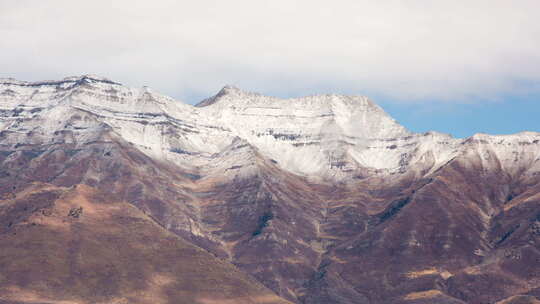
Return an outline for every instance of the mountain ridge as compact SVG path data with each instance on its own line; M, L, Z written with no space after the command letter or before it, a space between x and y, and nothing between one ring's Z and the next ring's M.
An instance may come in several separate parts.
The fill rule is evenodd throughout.
M64 78L74 82L86 79L95 79L94 83L88 83L74 91L62 92L63 88L57 88L52 92L22 92L18 105L14 104L11 108L22 106L26 100L30 102L41 95L47 100L58 98L68 100L72 107L108 117L115 128L132 143L145 147L154 156L164 157L167 161L179 161L169 151L186 151L200 155L215 153L230 143L235 136L239 136L260 149L265 154L290 168L294 173L308 175L319 175L341 179L351 175L341 171L327 170L340 167L355 171L362 169L386 171L390 173L404 170L402 165L414 159L418 149L435 154L439 165L446 162L453 149L468 139L456 139L439 132L411 133L399 124L368 98L360 96L352 97L334 94L308 96L299 98L281 99L243 91L228 85L202 106L192 106L146 89L131 89L105 78L85 76ZM145 131L146 127L136 125L135 119L148 124L169 123L186 130L190 129L199 132L198 125L209 131L200 138L185 135L173 144L166 138L159 143L149 142L152 132L159 136L160 130ZM17 100L12 89L3 89L2 93L10 100ZM506 137L536 136L536 133L518 133ZM308 155L309 164L298 158L299 154ZM297 151L292 155L282 153L287 150ZM437 143L448 142L449 147L445 148ZM120 124L120 120L132 121ZM43 86L53 86L47 82ZM215 141L216 136L223 138ZM225 132L213 132L220 129Z
M325 97L366 98L368 97L357 95L347 95L332 93L309 95L291 98L281 98L270 96L266 96L255 92L245 91L234 85L230 84L226 85L215 95L205 99L198 103L192 105L165 95L157 94L161 96L188 106L201 107L203 102L206 100L219 96L227 95L231 91L236 92L240 95L247 95L263 97L276 100L285 101L292 101L300 99L321 98ZM61 80L28 81L19 80L14 78L0 78L0 85L35 86L48 86L57 84L61 84L65 82L76 83L79 81L87 79L94 81L126 87L123 84L113 81L108 78L92 74L84 74L79 76L72 76L66 77ZM462 139L467 139L476 135L503 136L516 136L525 133L531 133L536 134L540 132L534 131L522 131L512 134L492 134L480 132ZM450 135L448 133L436 131L427 131L422 133L416 133L414 134L436 133ZM143 91L149 89L149 87L145 86L137 90ZM377 104L373 103L375 106L379 107ZM4 90L8 90L5 87Z

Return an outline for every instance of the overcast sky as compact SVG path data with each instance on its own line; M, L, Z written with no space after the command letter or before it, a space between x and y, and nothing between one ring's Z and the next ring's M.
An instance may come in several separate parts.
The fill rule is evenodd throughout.
M66 76L93 73L132 86L148 85L158 91L192 104L214 93L227 83L244 89L282 97L290 97L330 92L370 96L401 121L409 121L407 127L420 132L424 127L415 122L429 115L442 115L431 128L461 136L484 131L507 133L525 129L540 131L540 124L530 115L540 115L540 0L442 1L376 1L262 0L126 1L0 0L0 77L11 77L23 80L59 79ZM463 119L463 109L474 112L499 111L499 115L513 111L515 116L529 115L528 119L490 125L490 120L459 130L451 122L436 124L444 118Z

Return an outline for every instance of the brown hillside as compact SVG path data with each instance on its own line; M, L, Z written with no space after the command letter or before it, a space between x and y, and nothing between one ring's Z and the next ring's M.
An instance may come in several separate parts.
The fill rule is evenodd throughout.
M89 186L81 185L65 188L35 182L16 194L16 198L0 201L0 220L3 225L0 229L0 303L165 303L287 303L228 263L221 261L205 251L188 243L159 226L149 217L130 204L115 201Z

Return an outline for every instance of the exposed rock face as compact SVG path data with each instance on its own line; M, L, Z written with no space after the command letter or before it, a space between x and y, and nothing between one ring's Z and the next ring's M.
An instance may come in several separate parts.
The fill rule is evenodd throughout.
M194 303L285 303L285 299L297 303L420 303L535 303L540 291L540 134L531 132L505 136L476 135L464 140L433 132L417 135L406 130L366 97L327 95L281 100L228 87L193 108L147 89L132 89L98 76L85 76L37 83L0 79L0 241L3 249L0 263L7 265L26 253L26 247L17 245L14 231L35 248L22 264L13 264L9 275L0 274L0 290L10 291L1 300L28 303L39 301L105 302L178 303L177 295L190 294L183 301ZM120 287L109 290L99 283L105 273L91 274L86 266L63 272L67 257L40 265L40 256L60 247L61 256L75 250L61 242L79 238L77 231L96 235L85 241L108 247L113 239L125 242L115 257L141 267L135 270L154 269L163 263L172 263L163 275L177 283L153 282L148 271L133 280L119 279ZM202 259L217 269L215 273L203 267L190 270L202 279L194 286L183 285L187 273L174 263L192 265ZM184 255L160 243L169 239L188 248L202 248L213 254ZM31 271L54 271L50 283L43 285L41 277L26 275L28 263L37 265ZM93 195L84 205L77 200L66 202L64 196L79 190ZM221 299L213 292L212 279L224 281L229 292ZM105 269L111 252L96 250L96 269ZM61 292L65 276L78 281L81 289ZM152 301L137 293L134 286L145 283ZM57 241L40 244L41 240L53 238L53 229L62 229ZM121 263L112 273L121 277L128 266ZM131 218L141 218L143 225L131 226ZM19 291L29 294L26 298L12 296ZM132 235L139 229L145 240ZM100 209L99 221L94 209ZM273 295L261 283L281 297Z

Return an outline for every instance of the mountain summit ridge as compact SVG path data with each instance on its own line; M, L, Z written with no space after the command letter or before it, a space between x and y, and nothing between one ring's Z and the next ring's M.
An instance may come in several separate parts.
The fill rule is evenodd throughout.
M462 143L468 140L455 139L439 132L412 133L393 119L379 106L367 97L330 94L283 99L243 91L233 86L226 86L214 96L194 106L182 103L147 88L133 89L99 76L85 75L51 82L0 82L0 107L5 111L0 121L0 126L7 128L20 117L31 118L64 103L71 108L91 112L115 130L121 137L138 146L150 156L184 165L188 163L203 166L211 159L211 155L220 151L230 144L235 137L242 138L255 147L265 156L275 160L284 168L296 174L317 176L334 179L347 179L366 171L384 175L411 170L435 170L459 153L463 153ZM538 133L531 132L505 136L500 138L520 138L539 137ZM173 152L182 150L189 152L180 154ZM86 81L75 88L71 85Z

